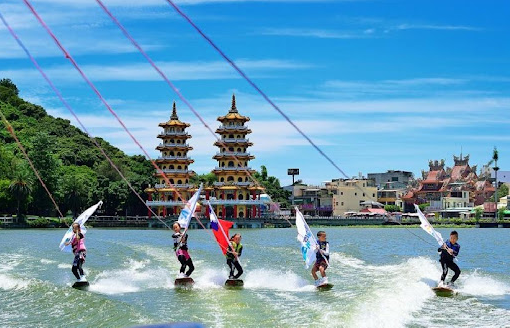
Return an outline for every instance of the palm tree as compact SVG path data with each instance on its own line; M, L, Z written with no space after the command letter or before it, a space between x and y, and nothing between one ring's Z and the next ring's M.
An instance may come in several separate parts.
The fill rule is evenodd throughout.
M28 196L32 190L32 179L26 170L22 169L18 167L18 168L14 173L14 177L11 181L10 186L9 184L9 189L12 194L17 200L17 221L19 224L19 219L21 215L20 206L21 202L26 200Z

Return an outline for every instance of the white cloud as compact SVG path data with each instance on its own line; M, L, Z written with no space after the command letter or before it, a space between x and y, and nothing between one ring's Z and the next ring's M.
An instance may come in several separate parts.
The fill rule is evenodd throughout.
M466 31L478 31L483 30L480 28L471 26L457 25L444 25L424 24L401 24L393 28L401 31L402 30L422 29L427 30L449 30L453 31L457 30Z
M240 77L226 62L220 61L198 61L196 62L160 62L156 63L159 67L168 77L171 81L188 80L240 79ZM92 81L160 81L162 80L158 73L147 63L130 63L132 64L107 65L81 65L82 69ZM274 70L287 70L304 69L310 67L309 65L293 61L273 59L251 60L242 59L235 62L238 66L258 77L272 77ZM76 81L82 79L70 65L43 68L47 74L55 80L60 81ZM0 76L8 77L15 81L30 82L40 74L34 69L12 69L10 70L0 70Z
M346 31L332 30L322 29L290 28L267 28L262 30L257 33L262 35L277 36L305 37L323 38L324 39L353 39L366 38L371 37L374 31L373 29L369 29L362 31Z

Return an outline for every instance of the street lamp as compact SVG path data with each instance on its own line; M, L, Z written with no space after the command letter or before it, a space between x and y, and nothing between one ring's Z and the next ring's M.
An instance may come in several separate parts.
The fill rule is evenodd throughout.
M494 147L493 154L493 159L495 163L495 166L493 167L495 174L495 192L494 196L495 204L495 219L497 223L498 215L498 187L497 172L499 169L498 165L497 167L497 162L499 157L498 155L498 151L496 147Z

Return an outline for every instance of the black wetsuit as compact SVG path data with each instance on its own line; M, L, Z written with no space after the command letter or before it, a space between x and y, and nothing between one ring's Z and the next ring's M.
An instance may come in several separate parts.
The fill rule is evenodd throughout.
M226 257L227 261L227 265L230 267L229 279L237 279L243 274L243 270L238 260L232 253L228 252L227 251ZM231 251L233 250L238 253L239 258L242 254L243 247L241 243L237 244L234 242L230 242L234 245L233 249L229 244L228 249L228 250ZM237 274L235 276L234 273L235 268L237 270Z
M461 271L457 264L454 261L454 259L458 254L460 250L460 246L458 243L452 244L449 240L445 243L448 248L453 249L453 255L450 255L446 250L442 248L438 248L438 252L440 252L440 261L443 271L441 277L441 281L445 281L448 271L448 269L452 269L454 271L454 275L451 280L452 283L454 283L460 275Z

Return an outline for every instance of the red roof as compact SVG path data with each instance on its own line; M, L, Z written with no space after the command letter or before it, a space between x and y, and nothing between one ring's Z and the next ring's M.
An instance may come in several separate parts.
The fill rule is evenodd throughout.
M366 212L380 214L385 215L387 213L386 210L379 208L366 208L360 211L361 212Z

